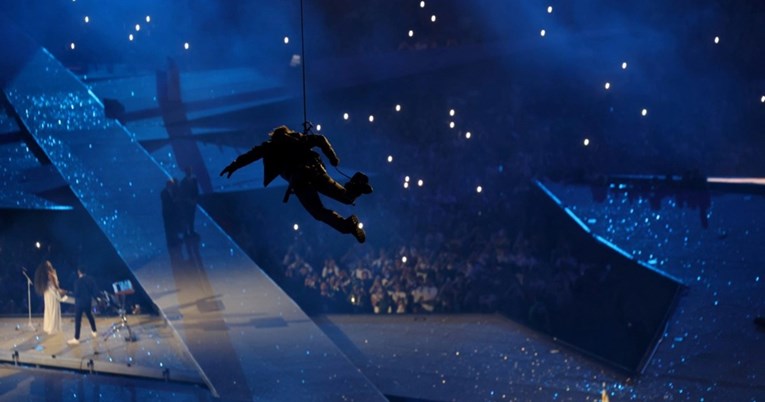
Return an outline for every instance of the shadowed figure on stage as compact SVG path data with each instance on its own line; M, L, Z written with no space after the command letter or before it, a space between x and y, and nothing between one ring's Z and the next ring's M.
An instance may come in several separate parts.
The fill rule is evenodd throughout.
M221 171L220 175L230 177L236 170L262 158L264 162L264 187L280 174L289 184L284 200L286 202L290 194L294 193L304 207L314 218L327 224L341 233L351 234L362 244L367 236L360 226L359 219L354 215L344 218L336 212L325 207L319 197L319 193L351 206L360 195L372 193L372 188L368 183L368 177L360 172L355 173L348 183L342 186L329 176L319 154L313 151L314 146L320 148L333 166L338 166L339 159L326 137L314 134L302 134L291 130L285 126L279 126L269 133L270 139L254 147L249 151L239 156L230 164Z

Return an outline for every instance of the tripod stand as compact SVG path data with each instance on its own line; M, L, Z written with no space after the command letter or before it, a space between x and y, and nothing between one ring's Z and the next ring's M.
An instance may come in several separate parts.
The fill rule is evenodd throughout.
M26 272L26 268L22 267L22 273L26 279L27 283L27 290L28 312L28 326L32 331L36 331L36 329L32 323L31 312L31 287L33 283L31 279ZM21 327L17 326L17 330Z
M126 342L131 342L135 340L132 330L128 323L126 314L125 303L125 299L127 295L134 293L132 286L129 280L127 281L113 283L113 287L115 291L114 293L119 303L118 310L120 318L117 322L113 323L109 330L104 337L104 341L108 340L108 338L124 329L127 330L128 335L124 338Z

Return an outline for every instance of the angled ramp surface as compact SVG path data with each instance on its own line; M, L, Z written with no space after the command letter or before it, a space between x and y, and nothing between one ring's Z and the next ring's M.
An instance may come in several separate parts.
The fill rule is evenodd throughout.
M0 51L3 90L29 131L111 242L118 253L187 347L211 391L226 400L385 400L382 395L279 287L274 284L210 218L201 208L196 209L196 225L199 236L197 264L172 263L166 244L160 202L160 191L169 177L141 146L118 124L105 118L102 104L80 81L48 53L0 18L0 35L6 43L15 43L15 48L3 47Z

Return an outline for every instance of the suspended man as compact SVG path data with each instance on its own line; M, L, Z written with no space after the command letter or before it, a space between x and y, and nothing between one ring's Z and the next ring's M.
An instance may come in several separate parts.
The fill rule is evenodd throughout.
M318 147L329 160L332 166L338 166L339 159L326 137L322 135L297 133L286 126L279 126L269 133L269 139L238 157L221 171L220 175L230 177L238 169L261 159L264 159L264 187L279 175L289 183L284 199L285 203L293 192L302 205L314 218L327 224L341 233L353 235L360 244L367 238L359 220L354 214L345 219L336 212L325 207L319 197L319 193L346 204L352 204L361 194L371 194L372 188L368 182L368 177L360 172L355 173L345 185L341 185L329 176L319 154L311 149Z

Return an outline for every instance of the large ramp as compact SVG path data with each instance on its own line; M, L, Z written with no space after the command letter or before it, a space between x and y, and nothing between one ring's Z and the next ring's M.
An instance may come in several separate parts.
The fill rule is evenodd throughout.
M25 126L109 240L188 349L213 394L228 400L385 400L382 395L283 291L264 274L201 208L197 208L196 225L199 236L197 264L172 263L166 244L161 209L160 192L169 176L126 131L119 123L105 118L103 105L81 82L44 49L35 44L9 22L0 17L0 35L8 45L0 49L0 70L4 92Z

